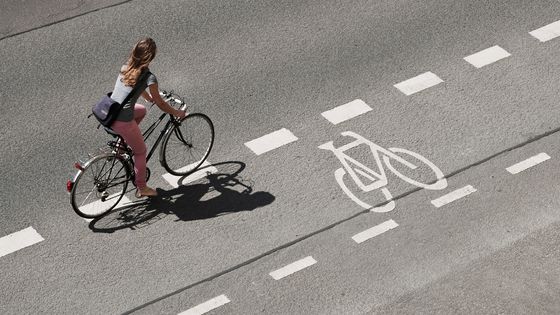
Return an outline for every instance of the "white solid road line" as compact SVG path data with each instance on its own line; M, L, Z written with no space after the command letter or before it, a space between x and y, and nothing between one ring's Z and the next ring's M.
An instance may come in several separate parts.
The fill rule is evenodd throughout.
M431 72L427 72L422 74L415 77L394 85L398 89L406 95L410 95L431 87L443 82L443 80L436 75Z
M184 178L181 182L181 184L186 184L206 177L209 173L213 174L218 172L217 168L213 166L207 161L204 161L198 170ZM161 176L173 187L178 188L179 186L179 180L184 176L176 176L168 173ZM192 167L199 162L192 164L178 170L179 172L185 169L193 168Z
M472 193L477 191L475 188L470 185L468 185L464 187L456 190L437 199L431 201L431 202L434 206L438 208L444 205L445 205L462 198Z
M529 34L536 38L541 42L545 42L560 36L560 21L557 21L540 28L533 31L529 32Z
M321 115L335 125L353 118L363 114L372 110L373 109L363 101L359 99L357 99L351 102L337 107L328 111L323 112Z
M317 263L317 261L310 256L307 257L286 266L270 273L269 274L270 276L276 280L282 279L283 278L294 273L302 270L308 267Z
M180 313L177 315L199 315L204 314L208 312L226 304L230 302L230 301L225 295L221 295L219 296L214 298L196 306L190 309Z
M517 174L523 171L539 164L551 158L550 157L550 156L545 153L541 153L537 155L520 162L513 165L505 169L512 174Z
M0 238L0 257L2 257L9 254L24 248L35 244L40 242L44 240L42 236L37 233L33 227L29 227L25 229Z
M398 227L398 225L395 221L391 220L382 223L369 229L357 234L351 238L358 244L377 236L397 227Z
M488 65L497 61L511 56L512 55L502 48L498 46L495 46L488 48L477 53L471 55L464 58L464 60L468 62L477 68L480 68L484 66Z
M256 154L259 155L275 149L287 144L298 140L298 138L291 133L288 129L284 128L279 130L245 143L246 146L250 149Z

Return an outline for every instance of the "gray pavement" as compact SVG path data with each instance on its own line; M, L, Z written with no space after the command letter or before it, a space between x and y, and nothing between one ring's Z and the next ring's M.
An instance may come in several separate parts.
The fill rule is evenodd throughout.
M541 43L527 33L560 19L558 1L535 1L458 2L358 1L343 5L335 1L237 2L133 1L95 11L0 40L1 73L0 82L0 177L6 180L0 196L0 238L31 226L44 238L42 242L0 258L1 278L0 297L7 313L178 313L223 294L231 301L213 312L227 314L269 313L273 314L438 313L557 313L558 274L557 211L558 130L560 123L557 90L560 40ZM101 146L108 137L86 118L91 104L113 85L116 72L136 38L152 35L160 47L152 69L163 87L183 94L196 110L207 113L214 121L218 137L209 161L238 181L225 191L205 179L174 189L160 177L165 173L155 160L150 162L152 185L161 187L168 199L116 212L89 223L74 214L64 189L74 161ZM369 213L345 195L333 176L340 164L332 154L316 147L332 139L338 147L346 141L339 133L350 130L385 148L401 147L425 156L447 174L449 187L442 191L420 190L390 174L388 188L395 197L396 209L387 213ZM285 127L298 137L298 141L257 156L244 143ZM335 126L323 118L320 113L360 98L374 110ZM392 85L428 71L437 74L445 82L408 97ZM461 58L497 44L512 55L479 70ZM318 263L284 279L274 281L268 273L310 255ZM544 151L552 159L519 175L510 175L504 168ZM478 191L446 207L436 208L429 201L469 184ZM351 238L354 234L392 219L400 226L358 245ZM384 201L381 192L357 195L371 205ZM368 151L355 151L353 157L367 159ZM147 121L157 116L153 108Z
M0 12L0 40L6 38L16 36L20 34L62 22L66 20L76 18L92 12L128 2L129 0L99 0L95 1L69 0L60 1L52 0L3 0Z

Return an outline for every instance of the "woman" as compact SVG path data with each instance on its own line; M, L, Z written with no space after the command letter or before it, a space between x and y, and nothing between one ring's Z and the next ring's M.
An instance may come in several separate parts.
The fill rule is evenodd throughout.
M110 128L121 135L127 144L132 148L134 161L135 181L137 189L136 194L136 198L157 196L157 191L147 186L146 181L146 160L147 148L142 135L139 125L146 113L146 107L136 102L141 94L148 102L153 102L163 111L179 118L185 117L186 113L171 106L160 97L156 76L150 73L147 79L139 89L137 95L132 95L127 103L123 107L116 120ZM153 39L149 38L144 38L136 43L130 54L127 63L122 67L111 96L112 99L119 103L123 101L131 91L135 85L137 80L144 71L149 71L148 67L150 63L154 58L156 54L156 45Z

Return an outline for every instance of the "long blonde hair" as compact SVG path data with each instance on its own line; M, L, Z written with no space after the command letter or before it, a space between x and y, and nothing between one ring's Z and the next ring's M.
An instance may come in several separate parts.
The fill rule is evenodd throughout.
M147 68L150 62L155 58L156 52L156 46L155 41L151 38L143 38L136 43L130 54L125 68L120 72L123 76L123 82L128 86L134 86L136 83L136 81L143 70Z

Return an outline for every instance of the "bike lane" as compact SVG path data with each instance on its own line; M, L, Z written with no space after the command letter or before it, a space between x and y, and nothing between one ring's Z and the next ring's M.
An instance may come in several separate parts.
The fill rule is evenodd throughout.
M407 101L395 101L393 97L404 97L399 91L393 90L390 84L406 79L402 74L394 75L394 81L374 83L375 87L362 95L338 96L346 102L359 96L376 109L370 114L333 128L319 113L343 102L321 103L325 108L301 117L306 119L277 119L275 114L263 119L264 125L242 131L236 141L225 136L229 130L223 127L218 136L220 143L210 157L212 163L219 163L240 161L245 165L240 181L249 181L253 191L262 191L274 196L274 202L246 212L243 207L238 207L234 214L199 218L190 216L188 205L199 200L196 191L204 191L208 185L201 190L191 186L177 192L180 207L167 206L174 212L132 228L118 229L122 225L117 217L102 222L104 228L117 226L113 234L91 234L85 228L84 222L65 208L64 216L52 215L56 219L40 224L40 232L51 243L43 243L42 248L29 256L35 261L45 260L45 269L34 270L34 264L30 263L15 273L21 278L11 281L15 289L27 280L44 281L40 272L54 269L65 275L68 279L56 279L51 270L47 277L63 287L55 296L73 298L72 307L97 307L98 305L87 305L87 297L98 292L105 292L109 283L118 293L113 297L100 295L108 301L105 310L123 309L127 306L140 305L151 298L206 278L284 245L350 217L363 210L345 196L335 181L334 172L340 166L331 153L317 149L320 144L332 140L342 143L340 132L351 129L383 147L403 147L424 155L447 173L475 162L495 152L497 142L505 148L522 138L525 130L515 130L511 139L506 137L506 141L488 138L488 133L495 129L476 130L476 126L452 125L464 121L471 121L471 115L460 116L434 130L425 128L435 126L454 111L452 106L437 119L428 118L434 113L427 110L432 106L445 109L446 103L468 105L477 92L457 98L452 97L454 90L444 96L432 89ZM269 154L257 157L241 144L263 133L288 127L300 140ZM395 197L410 191L411 186L392 177L390 190ZM550 115L549 120L537 128L530 128L532 132L539 132L555 125L554 116L544 107L533 111ZM482 89L496 78L491 78L469 85ZM77 290L71 281L96 283ZM543 68L549 67L546 56L541 55L537 66ZM508 81L502 95L514 95L518 85L507 89ZM480 115L489 125L498 114ZM508 121L506 134L518 125L518 121ZM443 77L450 77L451 73L438 68L433 70ZM41 292L39 287L27 289L30 297ZM381 196L366 195L364 200L373 203ZM8 256L7 264L17 265L17 256ZM234 172L238 164L232 163L223 172ZM543 96L550 105L555 97L553 93ZM357 158L368 160L367 152L357 152ZM480 150L475 146L480 139L486 140ZM115 306L123 297L127 297L125 305ZM66 201L62 196L56 205L67 205ZM516 74L521 73L534 65L529 63ZM53 298L44 307L51 306L59 301ZM503 75L514 82L518 75ZM465 133L469 136L466 142L458 141ZM227 126L228 122L218 118L220 126ZM75 265L83 266L80 272L71 269ZM522 95L527 91L520 91L520 100L530 101ZM503 108L504 103L497 103L493 109ZM545 75L541 80L546 81L555 77ZM134 292L126 292L126 287L135 287ZM531 48L526 51L529 56L536 51ZM61 257L71 257L61 265ZM83 276L84 269L92 273L88 276ZM456 154L465 148L465 156ZM294 121L291 125L283 125L287 120ZM41 193L40 198L47 198L47 193ZM457 66L468 72L469 67ZM70 222L61 227L59 222ZM136 285L144 282L146 287ZM459 57L455 62L462 64ZM24 269L33 270L27 274Z
M111 253L115 261L131 261L125 266L111 266L111 271L101 279L118 278L120 273L128 275L131 279L122 279L121 285L132 285L141 275L131 275L128 269L135 269L141 274L156 274L160 276L144 278L149 285L141 289L140 295L162 297L157 294L166 288L182 289L181 283L187 282L193 284L228 270L225 266L236 268L248 262L252 269L255 265L246 258L257 259L265 254L293 245L297 246L302 237L325 234L331 225L361 213L362 209L344 195L334 178L334 170L340 166L332 154L317 148L324 140L336 138L340 144L345 143L338 138L341 130L345 130L348 124L334 127L319 119L315 123L293 130L295 134L308 134L314 136L304 138L268 154L253 157L253 153L247 147L237 160L243 161L244 166L237 179L250 185L254 191L267 192L274 196L274 202L250 211L242 211L214 217L209 222L207 217L190 217L188 206L198 198L196 185L203 184L206 180L192 183L173 194L172 205L168 205L169 213L137 226L134 235L128 233L128 228L122 229L117 228L114 234L102 238L114 248L119 248L119 254ZM394 232L400 231L403 226L409 225L408 212L393 216L402 207L402 196L396 202L397 211L381 214L382 220L370 221L362 226L364 230L391 220L398 224ZM229 156L219 148L211 162L217 165L224 163L222 167L216 166L218 173L236 174L240 164L218 158ZM417 190L393 175L390 181L390 189L397 197ZM369 117L364 116L349 122L354 130L370 138L372 130ZM112 226L120 226L118 213L93 223L94 227L106 230ZM470 183L450 183L447 190L423 200L430 207L429 201ZM316 182L330 184L310 194L301 192L309 191L310 178L315 178ZM131 246L122 240L115 242L113 235L121 235L127 239L133 235L137 245ZM99 275L113 260L101 261L94 271ZM308 147L325 154L319 159L308 156ZM367 158L369 151L361 150L352 155L361 160ZM172 235L171 247L158 247L167 237L163 235ZM102 240L83 232L86 243ZM223 263L210 266L200 262L207 261L209 252L213 261ZM310 131L322 124L321 130L331 130L313 135ZM133 299L131 304L144 305L146 299ZM303 252L299 255L293 254L293 260L306 257ZM152 243L139 252L138 245ZM411 234L401 235L403 243ZM162 272L174 277L160 278ZM220 250L236 246L236 251ZM282 177L275 177L274 173L282 171ZM414 222L421 219L414 216L410 220ZM185 254L177 255L171 248ZM178 279L176 268L182 270ZM322 241L329 246L325 235ZM177 230L177 222L184 224ZM427 211L419 210L422 217ZM424 233L423 228L414 233ZM287 177L290 185L285 187ZM353 235L362 232L357 229ZM480 186L472 184L480 191ZM242 264L227 263L236 261ZM318 262L320 257L313 256ZM286 265L290 262L286 256ZM376 197L370 196L374 202Z

